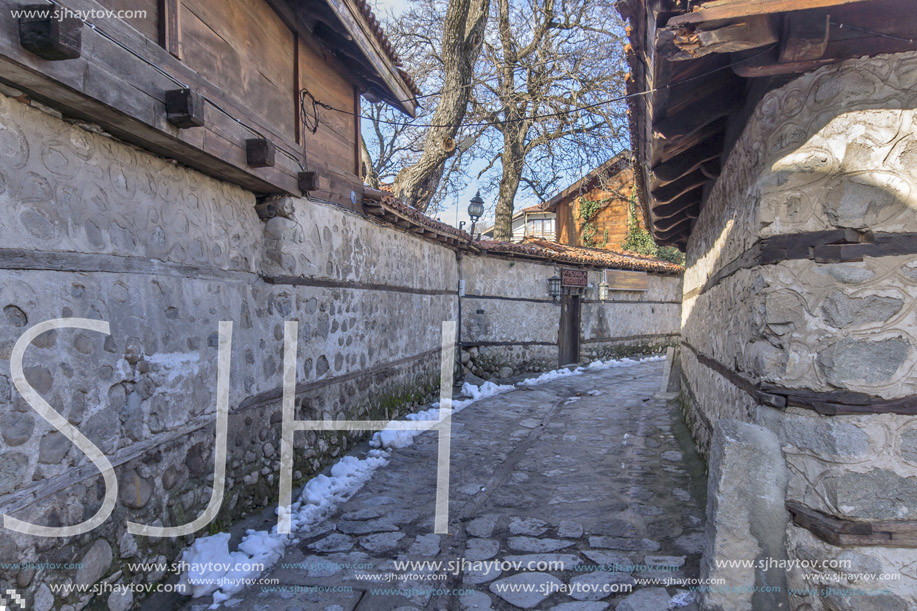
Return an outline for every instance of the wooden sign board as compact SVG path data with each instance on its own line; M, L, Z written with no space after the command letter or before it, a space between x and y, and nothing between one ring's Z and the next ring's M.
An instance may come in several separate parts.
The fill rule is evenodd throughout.
M606 280L609 286L609 290L626 291L644 291L648 290L648 277L646 272L611 270L606 270Z
M561 269L561 285L564 287L569 287L586 288L588 285L588 276L586 270L566 269Z

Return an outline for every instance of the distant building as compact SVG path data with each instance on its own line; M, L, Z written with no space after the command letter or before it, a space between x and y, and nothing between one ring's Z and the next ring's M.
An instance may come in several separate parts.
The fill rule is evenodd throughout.
M558 193L542 206L545 211L554 213L556 220L557 242L571 246L621 249L629 231L628 221L633 193L633 172L630 151L618 155ZM642 224L642 212L636 206L637 221Z
M627 238L633 191L633 173L630 151L618 155L559 192L548 201L518 211L512 218L512 242L518 243L533 240L547 240L570 246L617 249L621 249ZM493 225L482 232L482 238L493 239ZM639 225L643 223L642 211L636 205L634 209Z
M512 218L512 235L511 242L519 243L529 239L545 239L554 242L556 233L555 226L555 214L545 210L544 204L538 204L518 211ZM481 233L485 239L493 239L494 226L492 225Z

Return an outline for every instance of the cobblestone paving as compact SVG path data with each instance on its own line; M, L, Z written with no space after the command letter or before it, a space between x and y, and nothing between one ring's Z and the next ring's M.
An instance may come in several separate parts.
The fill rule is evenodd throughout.
M391 461L329 520L303 537L265 577L279 579L281 592L253 586L227 604L239 609L301 611L444 609L467 610L556 609L563 611L653 611L694 604L671 597L685 592L673 586L636 584L637 579L696 577L702 548L703 513L698 496L673 430L678 408L652 396L659 388L663 362L652 362L558 379L552 382L479 401L455 416L453 426L449 535L433 535L437 436L424 432L408 447L393 452ZM496 560L510 562L554 561L549 570L519 570L482 563ZM394 564L403 560L442 561L443 571L427 567L399 568ZM186 609L204 609L207 605L195 600ZM650 571L636 565L668 566ZM463 570L449 570L463 562Z

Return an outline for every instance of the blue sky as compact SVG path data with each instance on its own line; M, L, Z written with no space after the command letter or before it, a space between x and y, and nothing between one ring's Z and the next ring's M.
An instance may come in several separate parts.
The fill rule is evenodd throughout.
M465 186L457 205L452 205L433 215L441 221L457 227L462 220L466 222L464 229L470 229L470 221L466 211L470 200L478 190L478 182L472 181ZM390 13L397 17L409 7L409 2L402 0L366 0L376 14L380 16ZM513 206L517 210L539 203L535 198L520 187ZM485 217L478 222L476 231L480 228L489 227L493 222L493 208L496 201L489 201L485 196ZM486 166L486 162L482 160L474 163L468 168L469 174L474 175Z

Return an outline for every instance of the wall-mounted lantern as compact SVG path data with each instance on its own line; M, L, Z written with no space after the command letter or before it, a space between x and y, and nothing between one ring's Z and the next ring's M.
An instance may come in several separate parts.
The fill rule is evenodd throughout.
M548 279L548 283L549 295L551 296L552 300L556 301L560 298L562 293L561 280L559 276L555 275Z
M598 286L598 299L601 301L607 301L609 294L609 287L608 283L603 280Z

